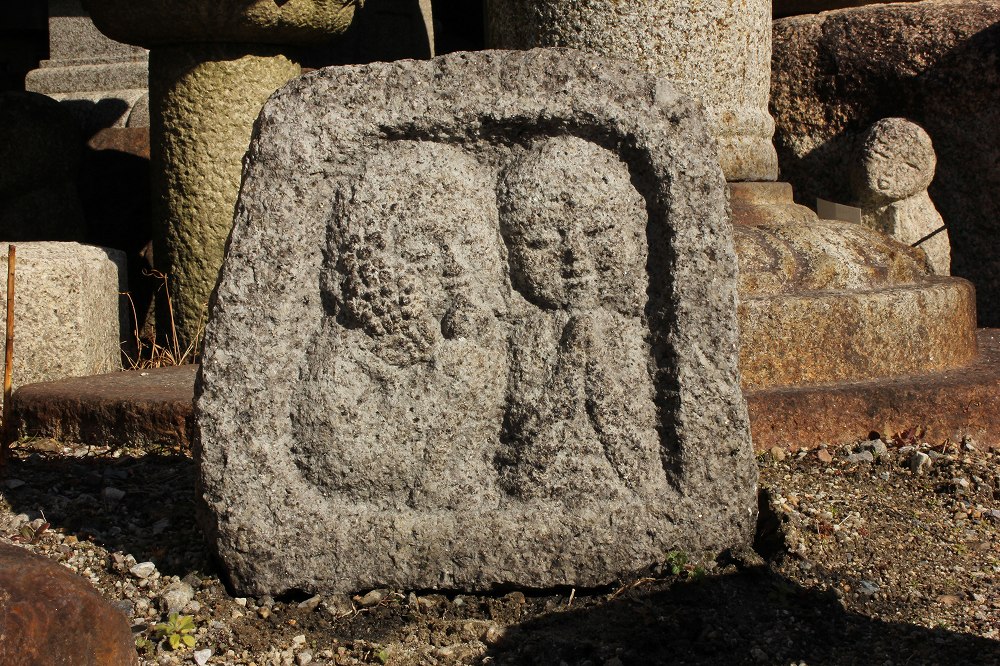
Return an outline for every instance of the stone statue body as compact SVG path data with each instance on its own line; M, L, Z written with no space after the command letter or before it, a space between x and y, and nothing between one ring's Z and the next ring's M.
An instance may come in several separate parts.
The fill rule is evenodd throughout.
M502 487L521 498L545 497L574 502L582 496L612 496L623 492L648 490L651 479L662 473L643 307L646 300L646 203L630 183L627 167L609 151L582 139L565 137L541 141L508 168L499 185L501 231L508 248L512 283L510 373L500 459Z
M329 233L326 264L321 286L328 314L313 340L315 360L306 371L298 412L302 425L299 445L305 454L299 468L318 486L360 502L406 501L412 508L453 506L466 497L488 497L496 486L483 442L494 436L501 418L506 365L507 334L495 313L507 308L502 287L505 280L496 220L496 206L490 190L470 191L453 176L480 173L479 182L488 182L491 175L462 152L441 144L398 142L375 157L344 205L349 211ZM389 182L398 190L390 192L369 185ZM406 215L398 214L398 201L407 201Z
M297 80L269 101L256 124L234 229L208 332L198 400L199 484L203 526L236 588L254 594L351 592L373 588L465 590L603 586L650 566L673 549L711 557L752 535L756 474L736 359L736 264L726 212L723 174L699 104L630 64L568 49L455 53L432 61L404 61L320 70Z

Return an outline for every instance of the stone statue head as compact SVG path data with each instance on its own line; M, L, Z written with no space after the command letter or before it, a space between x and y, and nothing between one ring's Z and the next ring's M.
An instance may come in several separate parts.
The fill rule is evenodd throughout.
M628 168L616 154L577 136L545 139L518 157L501 176L498 191L501 230L508 249L512 284L526 299L545 309L591 308L603 305L626 314L638 314L646 297L646 212L644 199L631 184Z

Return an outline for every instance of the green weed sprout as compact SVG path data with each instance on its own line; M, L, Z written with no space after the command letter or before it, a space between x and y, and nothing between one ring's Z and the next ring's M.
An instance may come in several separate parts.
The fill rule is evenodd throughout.
M177 650L183 645L192 649L196 643L195 637L191 635L195 630L193 615L179 615L175 611L168 616L167 622L155 624L153 628L156 633L157 640L167 639L171 650Z

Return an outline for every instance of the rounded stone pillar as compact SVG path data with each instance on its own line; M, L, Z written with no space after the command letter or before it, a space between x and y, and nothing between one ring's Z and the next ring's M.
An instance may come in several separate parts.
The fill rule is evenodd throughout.
M97 27L111 38L150 49L150 112L154 215L154 253L156 268L169 276L174 323L181 350L196 341L223 258L224 245L230 229L241 176L242 158L249 144L254 121L267 97L302 70L287 54L295 46L328 42L351 27L358 0L181 0L83 0Z
M634 61L678 85L682 91L703 99L719 145L721 165L728 181L774 181L777 176L777 159L772 143L774 124L768 112L771 44L771 0L704 0L696 4L679 0L486 0L486 39L488 47L517 49L557 46L570 47Z
M241 178L242 159L250 141L253 124L264 102L277 89L301 72L299 65L270 48L259 48L248 54L246 47L221 44L189 44L153 49L150 56L151 162L155 228L154 255L157 266L170 276L173 314L178 334L185 343L194 339L204 322L205 309L222 263L224 246L230 230Z

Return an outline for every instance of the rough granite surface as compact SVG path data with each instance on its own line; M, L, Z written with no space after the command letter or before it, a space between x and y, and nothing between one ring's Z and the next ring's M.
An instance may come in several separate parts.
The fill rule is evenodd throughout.
M254 120L268 96L301 71L297 63L266 48L249 54L244 47L202 44L157 48L151 53L150 68L151 129L154 241L158 269L170 275L174 318L182 349L196 339L205 322L207 304L221 267L224 245L232 225L233 211L240 185L242 161L250 140Z
M933 179L937 162L932 141L921 126L902 118L885 118L873 124L860 138L860 152L858 161L852 173L852 183L855 195L860 202L873 205L884 205L913 196L927 189Z
M863 224L893 237L907 246L918 242L932 272L939 275L950 275L951 253L949 237L943 220L927 190L934 177L937 161L932 141L922 127L903 118L885 118L873 124L859 139L859 152L851 176L854 197L861 209Z
M486 43L493 48L573 47L627 60L675 83L682 92L702 99L706 106L711 130L718 142L723 171L729 181L773 181L777 175L777 159L771 141L775 125L768 113L769 75L771 48L771 3L767 0L708 0L692 4L675 0L649 0L625 2L612 0L486 0Z
M83 0L84 7L90 12L97 27L106 35L118 41L148 47L167 44L194 43L292 44L323 42L350 28L356 7L364 4L363 0L196 0Z
M272 97L258 118L222 275L213 300L196 400L196 443L201 521L236 589L251 594L397 587L484 590L509 584L527 587L594 586L662 560L671 549L706 555L749 541L754 522L756 474L737 365L736 264L721 172L699 104L631 65L567 49L452 54L438 59L331 68L297 78Z
M119 293L126 290L126 255L118 250L67 242L18 242L16 247L14 360L12 382L15 387L25 384L105 373L121 369L121 307ZM7 292L6 288L8 245L3 242L0 246L0 264L3 268L0 278L0 312L6 313Z

